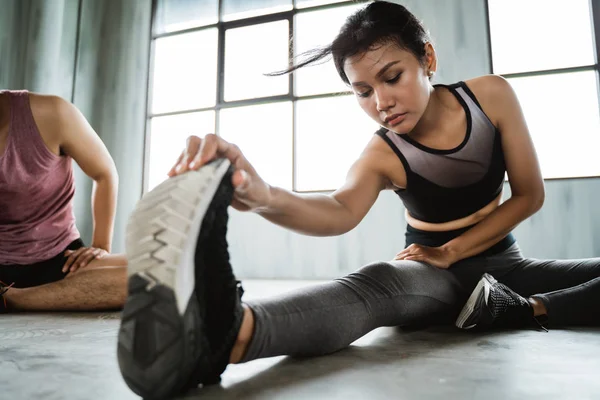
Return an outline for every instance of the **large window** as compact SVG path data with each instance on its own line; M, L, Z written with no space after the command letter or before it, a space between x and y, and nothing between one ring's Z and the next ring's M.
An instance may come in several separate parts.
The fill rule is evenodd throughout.
M558 178L599 176L600 124L598 94L598 65L596 56L598 41L594 39L593 9L600 3L596 0L488 0L493 72L502 75L510 81L521 103L539 158L544 178Z
M146 188L151 189L166 178L166 174L183 148L187 136L214 133L238 145L263 178L271 184L299 191L327 191L337 188L344 180L347 171L378 127L359 108L349 90L340 80L331 61L303 69L291 75L267 78L264 74L286 68L290 58L310 49L330 43L347 17L362 5L358 1L313 0L156 0L153 25L153 43L150 88ZM290 34L295 38L290 46Z
M347 16L363 5L358 1L322 0L155 0L145 187L151 189L166 178L166 173L182 149L186 136L214 133L238 145L260 174L271 184L298 191L327 191L337 188L344 181L345 173L378 127L358 107L349 90L340 80L331 61L299 70L291 75L267 78L264 74L286 68L289 58L331 42ZM597 153L600 148L600 129L597 52L600 42L599 23L594 30L593 9L600 15L600 0L487 0L490 32L492 71L509 79L519 98L540 160L544 179L600 176Z

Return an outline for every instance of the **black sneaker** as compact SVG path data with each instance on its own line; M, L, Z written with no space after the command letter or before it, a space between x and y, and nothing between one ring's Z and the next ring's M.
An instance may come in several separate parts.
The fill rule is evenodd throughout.
M497 282L492 276L486 273L484 274L469 298L458 317L455 324L459 328L467 330L482 330L491 327L516 328L529 327L538 326L545 330L547 329L534 317L533 309L529 302L523 297L516 293L505 285Z
M231 175L233 171L228 160L219 159L201 168L167 180L143 197L132 214L127 227L126 251L128 260L129 296L124 308L118 341L118 360L121 372L130 389L144 398L157 399L178 395L199 384L216 383L225 368L242 321L241 288L231 271L226 241L227 210L233 194Z

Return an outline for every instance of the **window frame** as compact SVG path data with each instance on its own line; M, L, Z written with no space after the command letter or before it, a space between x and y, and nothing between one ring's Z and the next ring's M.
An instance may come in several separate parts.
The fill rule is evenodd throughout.
M292 101L292 153L290 159L292 163L292 190L301 193L316 193L329 192L336 189L327 188L304 191L297 191L296 139L297 135L296 106L298 100L311 100L352 94L352 90L337 92L298 96L294 94L295 82L295 73L288 74L288 94L262 97L231 101L224 101L225 43L225 32L230 29L283 20L288 20L289 37L293 37L295 30L295 16L302 13L327 10L347 6L367 3L369 0L346 0L328 4L296 8L296 0L292 0L292 9L263 15L222 22L223 0L218 0L218 22L211 24L190 28L161 33L154 33L154 20L159 0L153 0L149 65L148 71L145 138L144 148L143 192L148 190L149 177L151 132L150 131L151 122L152 118L215 110L215 134L220 135L220 110L228 108L265 104L283 101ZM153 82L156 40L168 37L187 34L214 28L218 28L217 57L217 89L215 95L215 106L160 113L154 113L151 106L153 99ZM287 57L291 60L294 55L295 46L289 46Z
M215 110L215 134L220 135L220 109L265 104L282 101L292 101L292 153L290 159L292 163L292 190L301 193L317 193L330 192L336 188L297 191L297 170L296 143L297 133L296 106L298 100L308 100L326 98L343 95L351 95L352 91L333 92L320 94L299 96L295 95L295 74L288 74L288 94L232 101L224 101L225 33L227 29L238 28L281 20L288 20L289 37L293 37L295 30L295 15L307 12L319 11L347 6L367 3L369 0L346 0L338 2L301 8L296 8L296 0L292 0L292 9L285 11L229 21L222 21L223 0L218 0L218 23L161 33L154 33L154 20L159 0L153 0L152 22L150 26L151 39L148 66L146 115L145 126L143 182L143 192L148 191L151 135L150 128L152 118ZM215 106L160 113L152 113L153 80L156 40L167 37L186 34L213 28L218 28L217 51L217 89L215 95ZM600 0L589 0L591 15L591 24L593 36L595 63L581 66L499 74L506 79L589 71L594 71L596 75L596 88L600 105L600 64L598 60L600 56ZM494 74L489 0L484 2L486 21L488 49L489 71ZM557 177L544 177L544 180L586 179L599 178L598 174L587 176ZM289 46L288 55L291 60L294 55L294 46Z
M594 71L596 76L596 91L600 106L600 65L599 61L600 53L600 0L588 0L591 13L591 24L594 56L595 60L595 64L583 65L579 66L538 70L523 72L516 72L501 74L497 74L506 79L553 75L589 71ZM489 66L489 70L494 73L490 10L489 4L489 0L485 0L485 9L487 32ZM546 181L582 179L594 179L600 177L600 175L585 175L581 176L553 177L542 177ZM598 111L600 115L600 107Z

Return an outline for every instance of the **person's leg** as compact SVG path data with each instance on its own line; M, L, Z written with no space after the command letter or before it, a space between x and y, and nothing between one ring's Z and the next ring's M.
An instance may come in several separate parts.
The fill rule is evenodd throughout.
M80 239L76 239L58 253L52 258L26 265L19 264L7 265L0 265L0 281L14 288L25 288L42 285L58 281L64 279L68 274L62 271L64 265L68 258L64 253L68 250L76 250L85 246L84 242ZM113 259L120 256L110 256ZM125 259L121 255L120 259Z
M50 311L84 311L118 309L123 306L127 293L126 258L121 255L109 255L102 259L94 260L81 270L61 280L37 286L22 288L10 288L4 295L9 310Z
M313 356L331 353L346 347L351 343L377 327L386 326L406 326L438 315L450 321L458 312L463 290L454 276L447 271L413 261L372 263L343 278L265 300L254 301L247 304L251 312L247 312L246 325L255 325L251 339L244 330L244 322L230 359L232 363L279 355Z
M463 308L456 322L457 326L464 329L485 329L491 327L521 327L530 326L534 327L578 325L600 325L600 259L562 260L543 260L523 258L519 253L507 259L509 267L503 274L490 273L483 276Z
M245 309L241 302L241 289L231 266L226 242L228 210L233 194L231 179L232 169L228 160L216 160L200 169L167 180L145 196L138 204L128 223L128 298L123 311L117 352L120 370L128 387L143 397L169 397L201 384L217 383L230 361L246 360L278 354L307 355L324 354L338 350L378 326L407 324L442 313L456 316L462 296L460 283L451 272L416 262L372 264L342 279L270 300L250 302Z
M589 259L565 260L551 260L523 259L515 269L499 280L520 295L529 298L537 314L547 314L549 326L586 325L600 325L600 258L593 258Z
M490 272L497 276L504 276L514 268L516 260L521 260L522 256L518 245L514 244L508 248L492 255L474 257L458 262L446 270L411 261L374 263L344 278L326 284L262 301L250 302L245 310L243 322L230 358L231 363L244 362L252 359L282 354L295 355L318 355L338 350L378 326L397 326L432 323L439 325L453 322L463 304L483 273Z

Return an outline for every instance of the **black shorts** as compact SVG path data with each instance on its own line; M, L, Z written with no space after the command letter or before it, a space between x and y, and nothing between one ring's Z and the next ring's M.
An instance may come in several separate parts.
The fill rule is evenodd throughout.
M68 274L61 271L68 257L63 254L67 250L76 250L85 246L81 239L76 239L57 255L51 259L33 264L27 265L0 265L0 280L5 284L14 284L13 287L18 288L23 288L37 286L61 280Z

